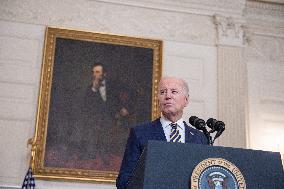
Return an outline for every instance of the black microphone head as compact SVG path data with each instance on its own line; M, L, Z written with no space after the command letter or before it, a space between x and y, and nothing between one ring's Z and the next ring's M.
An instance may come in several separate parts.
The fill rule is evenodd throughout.
M217 132L214 138L214 140L220 136L223 132L225 129L225 123L221 121L217 121L214 125L214 128Z
M215 125L215 130L223 132L225 129L225 123L221 121L217 121Z
M215 125L217 121L216 119L210 118L206 121L207 126L212 129L213 133L215 130Z
M196 129L201 130L206 130L205 123L205 121L195 116L191 116L189 119L189 123L195 127Z
M225 126L224 122L220 121L215 120L217 119L209 118L206 123L208 127L212 129L213 133L215 131L221 131L223 132L225 130Z
M189 123L193 126L194 126L194 123L196 119L197 119L199 118L195 116L191 116L189 119Z

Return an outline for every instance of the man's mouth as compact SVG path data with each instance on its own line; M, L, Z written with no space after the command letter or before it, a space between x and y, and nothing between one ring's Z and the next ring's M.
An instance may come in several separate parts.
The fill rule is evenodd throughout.
M165 103L164 106L171 106L173 104L171 103Z

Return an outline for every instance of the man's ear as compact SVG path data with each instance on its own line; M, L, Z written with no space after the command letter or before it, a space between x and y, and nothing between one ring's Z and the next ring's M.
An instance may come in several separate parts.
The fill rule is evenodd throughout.
M189 96L190 95L186 95L185 97L186 103L185 104L185 108L189 103L189 99L190 101Z

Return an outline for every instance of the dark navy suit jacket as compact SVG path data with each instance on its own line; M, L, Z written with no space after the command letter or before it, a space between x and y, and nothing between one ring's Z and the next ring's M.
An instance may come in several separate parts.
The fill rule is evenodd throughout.
M131 179L132 175L144 148L147 144L148 140L154 140L167 141L159 118L151 122L145 123L136 127L131 129L130 132L125 151L119 174L116 181L116 185L118 189L125 189L129 180ZM202 132L199 131L190 127L185 122L185 143L207 144L207 140Z

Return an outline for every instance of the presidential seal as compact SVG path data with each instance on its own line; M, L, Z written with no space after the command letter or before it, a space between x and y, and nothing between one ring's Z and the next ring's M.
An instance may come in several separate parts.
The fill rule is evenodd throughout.
M242 174L238 168L232 163L224 159L220 158L210 158L204 160L197 165L193 171L192 175L191 176L191 189L246 189L246 185L245 180Z

